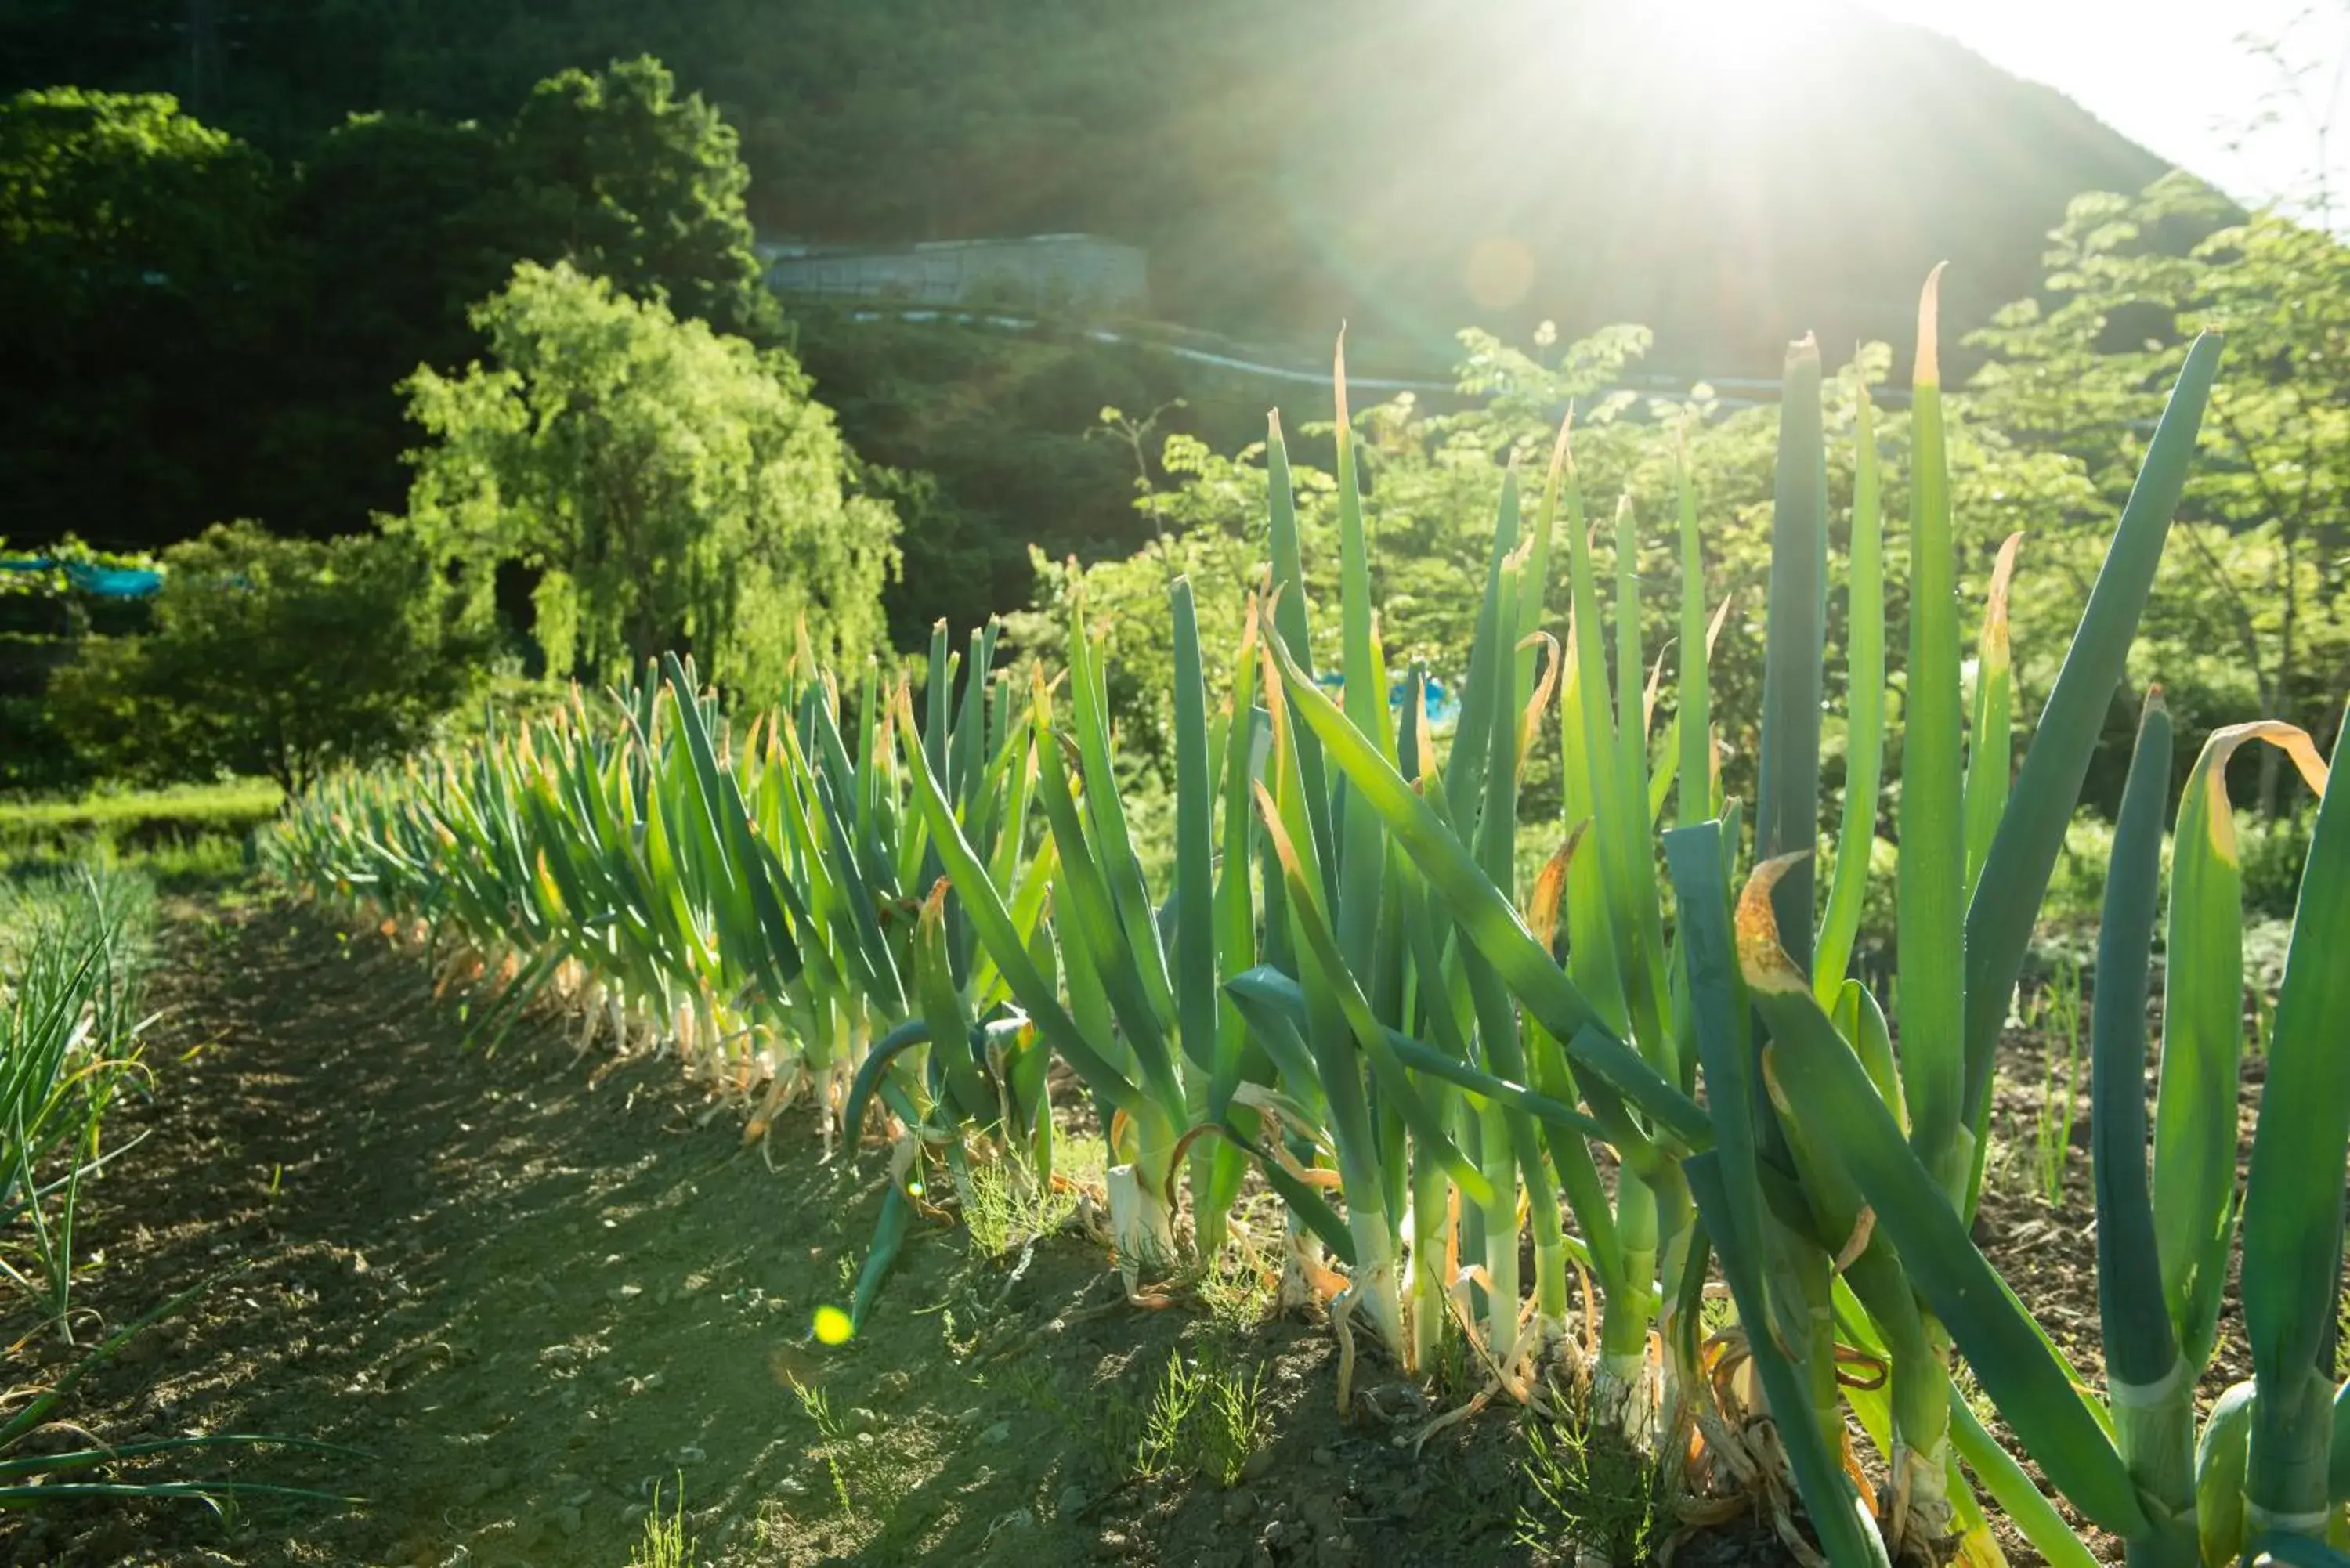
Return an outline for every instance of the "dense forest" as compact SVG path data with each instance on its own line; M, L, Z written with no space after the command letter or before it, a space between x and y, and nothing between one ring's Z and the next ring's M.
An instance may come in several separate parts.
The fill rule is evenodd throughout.
M646 648L691 646L741 680L789 655L798 605L817 606L817 640L920 650L932 624L1007 615L1033 647L1084 569L1145 628L1168 563L1249 533L1263 488L1247 450L1282 404L1304 474L1327 472L1326 391L1166 353L1177 329L1310 369L1344 322L1352 366L1457 388L1362 411L1366 475L1398 526L1428 531L1420 567L1473 569L1502 458L1533 461L1572 401L1588 461L1655 497L1655 419L1692 420L1693 452L1744 532L1767 410L1750 389L1659 410L1624 389L1777 374L1785 341L1811 329L1838 362L1857 344L1908 341L1918 280L1945 258L1944 342L1983 434L1962 456L1976 562L2022 528L2061 597L2119 498L2172 346L2193 321L2242 319L2248 299L2334 299L2335 247L2231 208L2052 91L2012 79L1940 36L1832 8L1729 41L1675 36L1669 8L1610 4L688 4L142 0L105 7L0 0L0 287L14 329L0 383L0 541L259 563L278 540L286 574L338 569L294 545L394 535L440 562L400 635L470 668L604 679ZM2230 545L2173 629L2210 683L2208 711L2297 712L2328 685L2296 671L2336 634L2327 564L2334 475L2294 464L2249 401L2224 464L2189 503ZM879 243L1088 230L1147 247L1152 321L1047 312L1026 329L884 319L770 292L754 242ZM164 655L97 654L59 688L99 766L124 746ZM77 645L45 625L45 653L0 657L0 737L16 756L57 755L44 665ZM1441 598L1404 589L1391 618L1440 669L1459 650ZM837 583L810 589L785 556L818 548L807 518L855 519ZM2271 388L2322 405L2330 358L2284 356ZM778 548L746 599L743 527ZM192 618L176 629L191 667L216 665Z
M305 162L352 110L501 124L543 78L646 52L659 57L738 130L759 231L821 241L906 241L1071 229L1107 233L1149 249L1155 308L1163 317L1247 337L1318 341L1343 317L1366 337L1445 362L1454 329L1469 322L1511 332L1549 318L1572 336L1618 319L1657 323L1656 364L1676 371L1771 376L1783 341L1809 328L1832 344L1892 335L1925 266L1950 259L1953 311L1963 322L2030 289L2042 236L2081 190L2137 190L2161 165L2054 91L2014 80L1943 37L1858 12L1816 16L1737 76L1691 70L1662 8L1616 1L1212 0L1174 7L1135 0L806 0L766 5L742 0L412 0L395 5L338 0L9 0L0 6L0 66L7 86L161 90L283 164ZM354 268L393 261L401 240L385 223L380 255L342 258Z
M1813 328L1830 345L1897 336L1924 268L1950 257L1952 316L1962 327L2035 287L2042 238L2078 191L2139 189L2160 166L2053 91L2014 81L1942 37L1856 14L1785 41L1751 99L1676 71L1674 40L1631 5L1211 0L1196 5L686 0L416 0L392 6L326 0L6 0L0 4L0 88L173 94L181 111L130 131L74 132L64 107L11 118L8 296L23 312L0 388L2 537L38 546L69 533L109 549L153 549L232 517L323 538L401 508L415 434L394 387L421 364L453 371L481 349L465 313L522 259L572 259L807 365L876 488L910 519L889 623L907 646L937 617L1019 607L1032 588L1027 550L1116 556L1148 536L1128 506L1137 454L1087 434L1106 404L1228 449L1249 437L1274 390L1069 334L1031 340L855 327L815 310L785 321L755 280L752 233L826 242L896 242L1076 229L1147 246L1155 315L1313 363L1346 320L1358 364L1444 374L1469 324L1517 342L1545 320L1570 338L1619 320L1656 325L1647 370L1772 377L1785 338ZM650 53L671 75L605 81L589 73Z

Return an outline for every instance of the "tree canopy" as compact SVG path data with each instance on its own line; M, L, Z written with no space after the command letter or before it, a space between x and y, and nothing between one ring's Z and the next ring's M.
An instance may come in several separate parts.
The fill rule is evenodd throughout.
M897 518L886 504L857 489L854 459L790 355L756 348L564 265L521 264L507 286L472 313L491 353L459 377L421 369L408 384L411 414L430 440L417 453L408 515L397 525L438 558L483 576L509 562L536 573L533 626L551 674L612 680L666 650L691 651L711 678L739 691L777 690L804 628L812 651L829 665L860 659L882 644L881 587L897 566Z
M1155 305L1163 317L1238 336L1316 341L1344 317L1363 349L1381 337L1441 365L1453 327L1467 322L1514 336L1550 317L1574 337L1626 318L1658 323L1657 363L1675 371L1770 376L1782 342L1810 328L1837 345L1901 332L1918 275L1951 259L1952 322L1970 322L2031 286L2041 236L2079 190L2139 188L2163 165L2051 89L2017 80L1937 33L1838 6L1752 66L1692 73L1686 42L1649 22L1650 0L1201 0L1176 6L1148 0L805 0L786 7L728 0L413 0L393 6L248 0L191 39L180 0L116 0L102 27L50 0L0 0L0 51L27 84L192 88L203 116L289 160L354 108L503 124L537 81L650 51L741 130L749 214L765 230L819 241L893 243L1074 229L1107 233L1149 248Z
M2048 252L2047 299L2014 303L1977 337L1993 358L1974 379L1967 404L2018 444L2067 455L2084 483L2058 509L2053 538L2064 568L2052 580L2076 602L2095 565L2062 546L2121 504L2186 337L2210 327L2228 334L2226 369L2214 391L2177 528L2185 548L2172 548L2132 665L2194 723L2255 716L2284 719L2319 734L2332 733L2350 672L2350 625L2343 602L2350 492L2350 249L2317 227L2270 211L2243 219L2197 182L2172 176L2134 196L2092 192L2074 202ZM2246 757L2260 771L2259 806L2273 810L2284 775L2271 758Z
M269 162L247 145L182 113L168 95L120 95L65 88L21 93L0 104L0 297L8 301L9 347L0 367L0 535L43 544L74 532L118 548L168 543L234 509L254 415L240 395L222 396L224 387L242 387L263 360L281 265L270 238L280 195Z
M753 251L754 234L743 205L750 181L733 129L697 94L680 94L671 73L658 60L639 56L597 73L570 68L539 82L524 101L507 138L507 149L524 203L515 221L528 239L519 254L543 260L562 257L639 296L663 296L677 313L735 332L772 332L780 317Z
M761 286L743 199L748 180L730 128L654 59L636 58L554 76L492 121L452 121L413 112L350 114L283 163L184 112L171 97L64 90L24 93L0 108L0 281L26 327L26 348L0 368L0 466L24 479L0 504L0 533L38 543L77 532L109 548L158 548L230 514L313 535L347 531L399 504L405 487L400 382L421 362L453 370L479 350L465 310L502 285L517 260L572 261L634 293L764 340L777 330L775 302Z
M280 538L244 522L217 527L169 551L153 628L140 636L89 640L55 679L50 700L58 730L75 747L116 774L163 782L227 773L267 775L296 792L328 767L392 756L422 742L434 722L473 691L484 673L488 628L480 606L449 591L408 542L369 533L320 542Z

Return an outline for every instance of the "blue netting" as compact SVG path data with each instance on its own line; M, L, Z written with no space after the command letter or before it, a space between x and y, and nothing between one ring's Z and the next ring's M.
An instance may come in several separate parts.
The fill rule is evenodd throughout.
M117 599L139 599L151 597L159 592L163 581L161 573L146 568L108 566L78 562L60 562L49 557L0 557L0 571L36 572L61 569L71 586L78 591L99 597Z
M1443 682L1431 677L1426 679L1424 688L1424 712L1430 726L1447 726L1456 722L1459 716L1459 703ZM1404 701L1408 681L1399 676L1391 680L1388 701L1390 709L1399 711ZM1336 695L1344 691L1344 677L1334 672L1323 672L1316 675L1316 683Z

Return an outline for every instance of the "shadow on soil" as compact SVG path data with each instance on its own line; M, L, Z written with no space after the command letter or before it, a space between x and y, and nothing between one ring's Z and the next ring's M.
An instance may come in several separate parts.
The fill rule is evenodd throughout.
M1284 1564L1542 1563L1549 1553L1514 1542L1524 1447L1507 1415L1455 1426L1414 1459L1383 1427L1338 1419L1329 1337L1315 1326L1127 1307L1099 1251L1073 1237L1047 1238L1027 1258L974 1259L962 1231L917 1230L858 1339L837 1351L809 1342L813 1310L846 1300L879 1207L885 1158L877 1147L825 1166L806 1117L786 1117L766 1160L680 1082L673 1062L575 1056L561 1021L529 1019L493 1054L465 1048L456 1006L433 1001L421 959L298 909L183 908L172 924L150 1096L118 1112L112 1136L148 1135L91 1192L83 1244L103 1259L77 1290L77 1303L119 1323L227 1265L243 1266L87 1385L75 1418L113 1443L192 1430L290 1433L367 1449L364 1461L283 1449L175 1463L180 1475L224 1475L364 1495L363 1507L248 1503L224 1521L192 1505L76 1504L0 1521L0 1563L621 1568L656 1497L682 1495L698 1561L721 1563ZM1181 1465L1138 1478L1134 1449L1176 1351L1260 1379L1263 1437L1228 1489ZM37 1341L20 1352L52 1376L71 1354Z

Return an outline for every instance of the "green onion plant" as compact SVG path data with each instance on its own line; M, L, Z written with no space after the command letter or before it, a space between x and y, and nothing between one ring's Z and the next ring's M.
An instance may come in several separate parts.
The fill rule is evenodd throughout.
M485 742L322 784L296 805L272 851L288 877L451 948L451 976L484 980L497 1028L534 996L650 1032L717 1090L743 1101L754 1137L800 1093L852 1150L877 1130L893 1151L882 1231L854 1313L861 1315L910 1214L937 1204L926 1171L968 1182L974 1160L1054 1180L1046 1064L1057 1057L1093 1102L1113 1150L1103 1201L1128 1292L1149 1300L1178 1288L1232 1241L1232 1210L1252 1170L1287 1213L1283 1301L1324 1303L1340 1342L1342 1401L1360 1356L1431 1373L1457 1333L1482 1383L1462 1409L1496 1398L1577 1411L1659 1457L1693 1518L1761 1501L1802 1558L1841 1565L1997 1557L1987 1502L2054 1563L2087 1563L2086 1549L1959 1394L1961 1360L2047 1483L2137 1563L2219 1562L2251 1545L2315 1562L2350 1480L2350 1452L2331 1441L2350 1060L2329 1044L2350 1015L2350 825L2321 805L2270 1044L2267 1108L2247 1179L2236 1179L2236 1089L2242 1047L2241 874L2224 787L2229 753L2250 740L2282 745L2321 794L2330 774L2307 736L2275 723L2223 731L2189 777L2162 950L2168 967L2156 1109L2146 1114L2147 1002L2168 784L2168 721L2150 701L2116 836L2089 1050L2106 1370L2102 1390L2078 1374L1972 1241L1992 1082L2029 936L2158 566L2220 346L2188 349L2092 592L2035 722L2023 725L2010 649L2015 539L1998 551L1980 606L1963 605L1938 354L1938 275L1923 296L1908 415L1906 530L1886 519L1877 411L1856 375L1849 544L1832 550L1826 401L1817 348L1791 348L1783 379L1754 800L1723 794L1703 498L1684 465L1669 498L1590 507L1566 432L1538 485L1503 475L1457 723L1437 733L1422 700L1429 671L1390 668L1371 576L1373 512L1358 475L1341 346L1336 376L1337 597L1310 600L1283 429L1269 426L1263 572L1237 646L1201 647L1195 594L1170 583L1173 854L1149 871L1111 724L1104 648L1080 596L1055 672L1002 669L983 628L957 659L939 630L920 691L868 666L853 683L806 662L772 711L730 718L675 659L635 688ZM1851 971L1889 775L1898 775L1891 1007ZM2193 1389L2212 1352L2223 1280L2239 1261L2256 1375L2198 1429ZM1528 755L1558 732L1563 846L1526 888L1515 885ZM1673 680L1642 643L1643 560L1679 563ZM1822 713L1839 701L1848 736L1836 820L1824 823ZM1888 579L1906 576L1897 724ZM1640 502L1669 499L1669 540L1645 536ZM1840 670L1826 659L1831 596L1844 596ZM1882 1485L1863 1489L1856 1441L1877 1450ZM1710 1295L1734 1306L1728 1327L1706 1331Z

